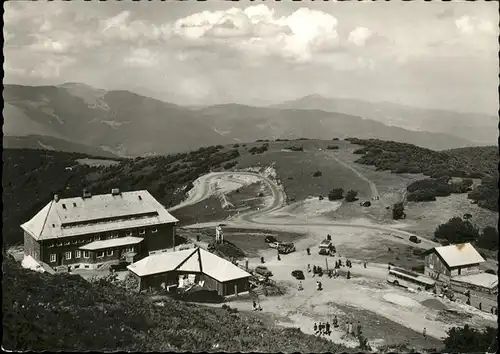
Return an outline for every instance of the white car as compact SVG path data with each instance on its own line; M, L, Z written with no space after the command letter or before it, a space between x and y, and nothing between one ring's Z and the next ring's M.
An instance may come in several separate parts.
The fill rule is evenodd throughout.
M276 248L274 249L278 248L279 242L272 242L268 244L270 248Z

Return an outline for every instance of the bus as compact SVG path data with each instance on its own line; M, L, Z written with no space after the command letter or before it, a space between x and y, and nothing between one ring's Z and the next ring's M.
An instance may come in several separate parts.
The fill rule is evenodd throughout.
M431 290L435 285L435 281L429 278L415 272L400 268L396 267L391 267L388 273L387 278L387 282L397 286L401 286L407 288L419 290L419 291L423 289L427 290Z

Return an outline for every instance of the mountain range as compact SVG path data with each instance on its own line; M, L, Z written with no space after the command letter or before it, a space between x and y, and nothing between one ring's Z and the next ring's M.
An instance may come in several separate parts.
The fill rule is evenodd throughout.
M123 90L102 90L78 83L67 83L59 86L37 86L5 85L3 94L4 102L4 147L53 149L65 151L89 153L106 156L112 155L120 157L165 154L192 150L203 146L253 141L258 139L297 138L303 137L325 139L352 137L365 138L376 138L408 143L437 150L480 145L492 144L496 138L498 121L484 119L477 124L458 113L449 112L441 113L453 130L448 133L445 123L435 122L433 126L424 109L411 116L412 109L386 103L387 112L399 111L403 113L393 113L399 120L387 121L388 113L381 113L369 103L353 100L330 100L316 95L270 107L255 107L236 104L217 105L200 108L185 107ZM431 128L435 131L418 131L410 130L412 124ZM458 117L455 125L450 121L454 116ZM406 125L406 129L395 125Z

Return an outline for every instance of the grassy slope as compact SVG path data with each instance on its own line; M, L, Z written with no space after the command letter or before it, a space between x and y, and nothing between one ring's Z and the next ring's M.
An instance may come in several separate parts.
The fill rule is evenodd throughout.
M215 308L208 308L166 299L163 307L154 306L145 296L135 294L105 282L89 283L79 276L41 274L22 269L9 258L4 264L3 289L3 348L10 350L55 350L78 351L86 350L104 351L152 351L233 352L250 350L257 352L341 352L344 348L320 338L304 334L298 330L266 326L256 315L243 313L231 314L226 310Z

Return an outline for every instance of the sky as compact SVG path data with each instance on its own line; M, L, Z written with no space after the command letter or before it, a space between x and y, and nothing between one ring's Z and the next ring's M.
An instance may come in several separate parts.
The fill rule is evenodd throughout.
M370 101L386 101L420 107L484 113L498 115L498 2L368 2L214 1L152 2L111 1L105 2L40 2L12 1L4 2L4 83L30 85L55 85L67 82L79 82L101 89L124 89L161 98L179 104L202 105L229 103L256 105L272 104L313 94L329 97L355 98Z

